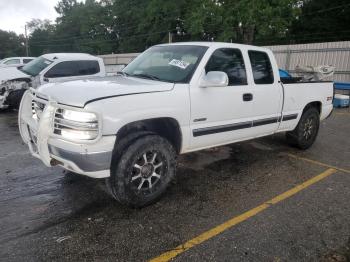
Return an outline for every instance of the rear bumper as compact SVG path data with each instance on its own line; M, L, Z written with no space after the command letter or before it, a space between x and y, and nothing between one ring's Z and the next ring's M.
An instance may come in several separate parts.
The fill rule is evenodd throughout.
M331 116L331 115L333 111L333 104L331 104L329 105L323 106L322 108L321 117L320 115L320 120L323 120Z
M325 117L325 119L327 119L331 117L334 111L334 107L332 107L332 109L330 113L329 112L328 116Z

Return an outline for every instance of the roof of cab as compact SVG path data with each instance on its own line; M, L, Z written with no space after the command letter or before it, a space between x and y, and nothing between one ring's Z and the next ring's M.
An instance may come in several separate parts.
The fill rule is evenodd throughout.
M97 57L89 54L83 53L48 53L50 54L45 54L41 56L47 59L52 60L58 59L61 60L95 60L100 59Z
M224 47L240 48L247 49L265 50L269 50L269 49L262 47L255 46L251 45L241 44L236 43L220 42L214 42L199 41L195 42L180 42L164 44L156 45L159 46L178 45L189 45L198 46L215 47L219 47L217 48Z

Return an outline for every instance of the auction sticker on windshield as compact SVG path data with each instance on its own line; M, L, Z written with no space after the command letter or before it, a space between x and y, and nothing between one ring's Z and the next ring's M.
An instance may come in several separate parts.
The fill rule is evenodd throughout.
M182 69L186 69L190 63L180 60L174 59L170 61L169 64L170 65L172 65L178 67Z

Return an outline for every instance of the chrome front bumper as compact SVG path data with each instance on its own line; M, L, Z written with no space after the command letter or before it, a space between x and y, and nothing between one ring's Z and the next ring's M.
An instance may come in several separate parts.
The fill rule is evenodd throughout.
M57 160L62 158L65 163L69 159L70 162L74 163L74 165L84 172L95 172L104 170L109 169L111 161L112 155L112 151L98 152L84 153L71 151L61 148L53 146L49 144L49 151L51 156ZM69 168L72 169L74 168Z
M31 154L42 161L48 167L55 165L59 165L66 169L76 173L96 178L110 177L110 166L112 157L112 153L116 137L114 136L103 136L94 143L85 144L75 143L70 141L66 141L53 133L53 120L57 104L53 101L43 99L37 96L34 91L27 91L23 96L19 112L19 125L20 133L24 142L28 144ZM40 120L33 119L32 104L33 99L46 105L40 116Z

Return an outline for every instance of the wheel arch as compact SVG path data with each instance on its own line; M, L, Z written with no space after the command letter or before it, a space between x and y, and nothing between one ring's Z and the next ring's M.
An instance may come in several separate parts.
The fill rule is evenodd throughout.
M321 115L322 109L322 102L320 101L314 101L309 103L304 107L303 112L303 113L308 109L312 107L317 109L320 115Z
M181 129L179 123L176 119L169 117L160 117L158 118L153 118L136 121L126 124L119 129L116 135L117 137L116 146L118 143L118 138L122 138L134 133L139 132L150 132L161 136L165 138L174 146L175 150L178 154L181 152L183 138Z

